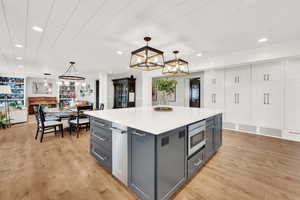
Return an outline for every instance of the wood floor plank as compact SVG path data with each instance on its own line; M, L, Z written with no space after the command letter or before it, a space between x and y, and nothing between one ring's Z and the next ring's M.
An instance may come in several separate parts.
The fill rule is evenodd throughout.
M43 199L56 200L85 200L89 199L96 200L131 200L137 198L131 192L99 165L89 153L89 133L82 131L79 138L65 133L65 137L61 139L60 134L47 134L42 143L34 139L35 129L35 123L14 125L11 129L0 130L0 199L10 200L21 199L39 200ZM219 151L191 181L172 198L178 200L231 200L235 199L242 200L300 200L300 143L262 136L229 131L224 131L223 145Z

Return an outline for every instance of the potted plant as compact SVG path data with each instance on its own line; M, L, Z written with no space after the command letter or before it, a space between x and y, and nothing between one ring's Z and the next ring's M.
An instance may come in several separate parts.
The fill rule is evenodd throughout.
M7 123L5 115L2 113L0 113L0 128L6 128Z
M158 104L161 105L168 105L168 101L167 96L171 93L175 91L177 82L176 80L158 79L160 80L156 80L155 84L157 89L158 100ZM161 107L163 108L157 107L161 109L158 110L165 109L171 110L171 108L165 107Z

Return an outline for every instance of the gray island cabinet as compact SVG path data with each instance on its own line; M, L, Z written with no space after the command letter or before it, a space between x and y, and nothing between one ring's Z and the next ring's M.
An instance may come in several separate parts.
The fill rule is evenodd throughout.
M181 127L159 135L155 135L134 129L129 129L128 134L129 141L128 145L129 149L128 153L129 157L128 161L129 167L128 186L133 191L142 199L152 200L153 199L167 199L186 181L186 162L187 158L186 151L186 127Z
M91 141L90 150L91 154L99 163L102 166L119 179L134 193L141 199L146 200L165 200L170 198L175 192L192 178L216 152L222 146L222 113L215 110L193 108L173 107L173 111L169 113L162 113L154 111L152 107L142 107L140 108L134 108L99 111L91 111L86 113L91 116Z

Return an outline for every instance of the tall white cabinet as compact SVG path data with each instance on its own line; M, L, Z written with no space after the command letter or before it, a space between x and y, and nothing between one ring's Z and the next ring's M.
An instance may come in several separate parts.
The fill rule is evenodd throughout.
M284 133L285 137L292 139L300 140L300 58L298 59L289 59L286 64L285 71L285 100L284 98L285 104L284 108L285 112L285 126L286 130Z
M224 70L210 70L212 71L207 71L204 76L204 96L204 107L214 108L219 109L224 109L224 87L225 89L224 82Z
M250 66L243 66L238 68L226 69L225 72L225 108L224 121L229 123L234 122L238 124L247 124L251 120L250 109L251 109L250 104L250 80L251 82L250 75Z
M282 89L283 83L282 62L278 61L274 62L253 65L252 68L252 116L253 122L258 128L260 133L270 135L281 137L281 130L283 127L283 114L282 110L283 104L283 87Z
M265 135L289 139L300 141L300 58L288 58L290 59L275 60L257 64L252 64L231 68L205 71L204 76L204 105L208 108L216 108L223 109L224 128Z

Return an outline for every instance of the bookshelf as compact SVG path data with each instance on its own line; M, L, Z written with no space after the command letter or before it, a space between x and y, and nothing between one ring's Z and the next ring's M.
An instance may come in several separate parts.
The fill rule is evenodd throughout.
M76 87L75 82L69 82L69 83L67 86L66 84L62 85L59 86L59 103L60 107L65 107L69 106L71 101L75 101L76 95Z
M1 76L0 79L0 85L8 85L12 88L11 89L12 94L4 95L6 94L0 94L0 107L4 106L5 104L5 97L7 96L8 105L9 104L16 104L16 106L23 107L24 107L25 103L25 80L24 78L12 77L5 77Z

